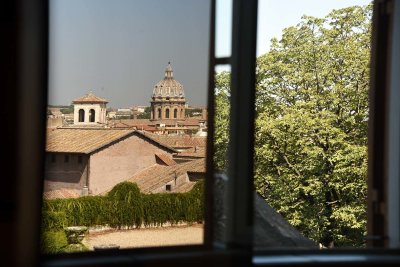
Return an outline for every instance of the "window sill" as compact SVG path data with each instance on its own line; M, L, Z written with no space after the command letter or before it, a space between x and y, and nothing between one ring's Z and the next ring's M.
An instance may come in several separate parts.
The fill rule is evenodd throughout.
M253 257L253 265L257 266L327 266L345 264L368 266L382 266L383 263L386 266L400 266L400 250L372 250L364 249L362 250L353 250L343 251L333 250L329 251L307 252L301 251L283 254L284 253L275 251L274 250L275 256L270 251L263 254L259 253Z

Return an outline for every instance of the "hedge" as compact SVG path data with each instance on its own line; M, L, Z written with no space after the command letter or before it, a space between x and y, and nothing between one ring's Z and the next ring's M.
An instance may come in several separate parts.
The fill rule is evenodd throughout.
M75 244L68 244L67 238L64 230L59 230L57 231L46 231L41 234L40 247L42 253L47 254L70 253L89 251L87 247L82 244L77 245Z
M201 222L203 219L203 181L196 183L191 192L183 193L168 193L146 194L141 193L137 185L130 182L125 182L118 184L105 196L87 196L74 199L66 199L44 200L42 215L42 231L55 231L63 228L63 227L79 225L84 226L97 226L101 225L116 228L138 228L143 225L148 226L159 226L167 223L176 224L182 222L190 223Z

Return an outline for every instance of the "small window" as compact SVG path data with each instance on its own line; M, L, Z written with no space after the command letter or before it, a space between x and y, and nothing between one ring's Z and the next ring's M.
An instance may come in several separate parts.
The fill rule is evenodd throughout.
M82 160L83 162L82 157L83 156L78 156L78 163L81 164L82 164Z
M69 161L69 155L65 155L64 160L65 163L68 163Z
M84 122L85 112L83 109L80 109L79 112L79 122Z
M89 122L95 122L95 110L94 109L90 109L89 114Z
M178 110L176 109L174 109L174 118L177 118Z
M165 118L167 118L167 120L170 116L169 112L170 114L170 112L168 108L165 110Z
M169 184L167 184L165 189L167 190L165 191L171 191L171 185Z

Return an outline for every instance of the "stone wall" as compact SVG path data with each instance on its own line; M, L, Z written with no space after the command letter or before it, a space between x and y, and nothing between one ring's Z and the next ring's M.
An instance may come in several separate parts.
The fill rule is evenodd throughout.
M128 179L135 174L135 173L156 163L155 153L166 153L166 151L135 135L133 135L96 153L92 154L90 161L90 167L89 190L94 195L103 193L111 189L117 184Z
M60 189L63 188L81 190L86 184L87 171L88 155L82 154L60 153L46 153L45 178L44 192Z

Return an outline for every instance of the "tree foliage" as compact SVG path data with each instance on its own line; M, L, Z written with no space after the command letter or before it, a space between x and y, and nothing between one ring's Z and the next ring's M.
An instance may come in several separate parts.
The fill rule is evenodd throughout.
M143 113L141 113L137 115L137 119L150 119L151 117L151 107L146 107Z
M216 169L222 171L226 169L227 161L227 153L229 138L229 129L230 99L230 72L222 72L217 74L215 80L215 85L216 89L215 96L215 121L214 152L214 161Z
M137 185L130 182L123 182L118 184L105 196L86 196L74 199L63 199L43 200L42 225L42 232L56 231L68 226L97 226L101 225L116 228L136 228L153 225L161 226L166 223L176 224L181 222L194 223L203 221L203 181L199 181L194 186L191 191L183 193L165 193L147 194L141 193Z
M60 112L63 114L73 114L74 112L74 106L72 105L69 106L60 108Z
M326 246L362 246L366 228L366 189L368 98L371 6L361 7L356 6L333 11L323 18L304 16L298 25L284 29L281 40L273 39L270 51L257 59L256 109L255 187L273 207L306 236ZM216 128L216 147L228 141L227 137L219 133ZM216 125L225 125L227 119L219 115L217 103ZM217 85L224 87L222 75L217 75ZM216 100L218 104L220 97L217 93Z

